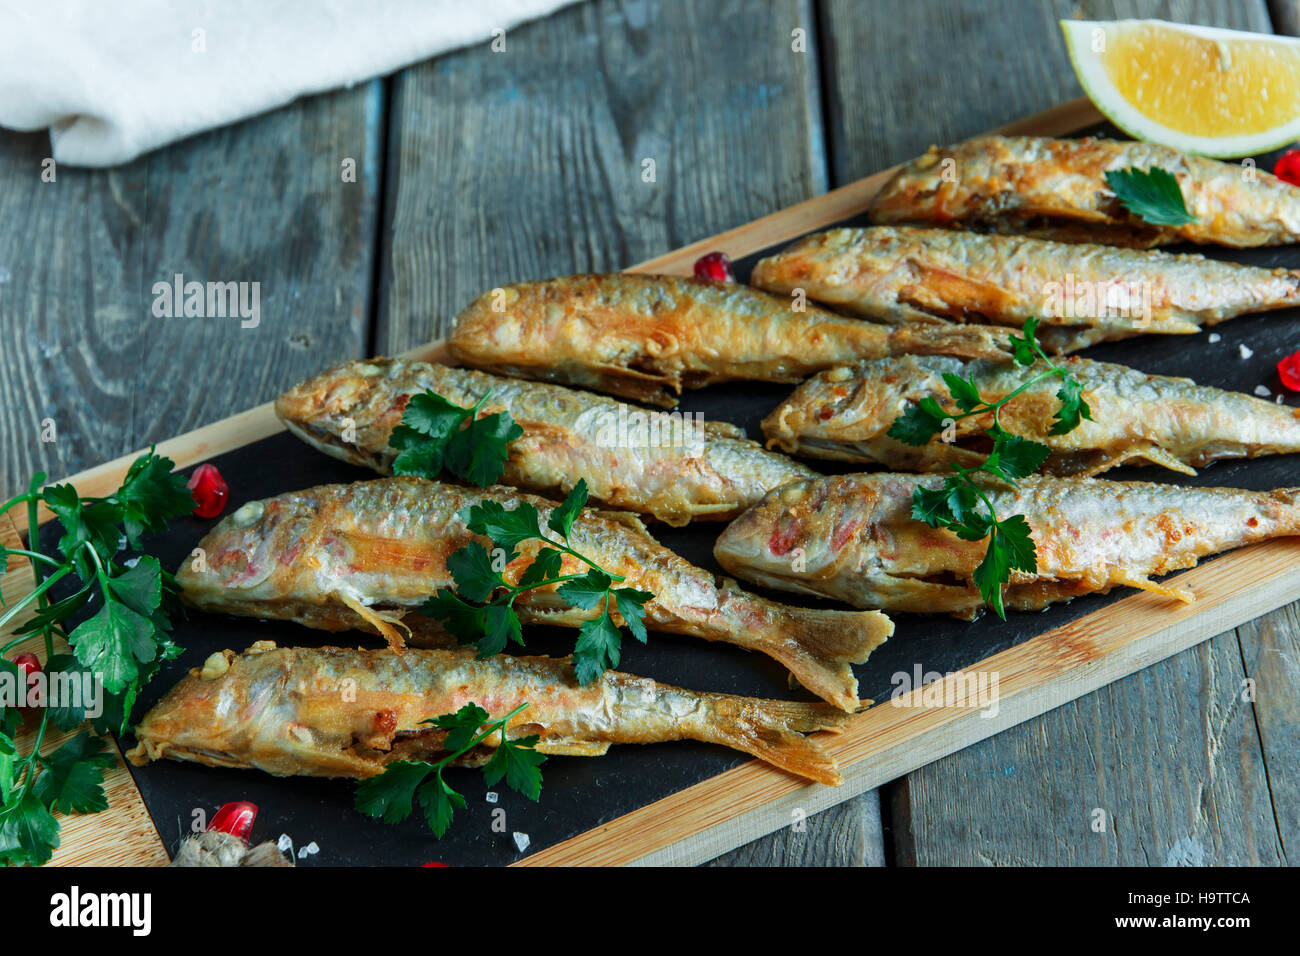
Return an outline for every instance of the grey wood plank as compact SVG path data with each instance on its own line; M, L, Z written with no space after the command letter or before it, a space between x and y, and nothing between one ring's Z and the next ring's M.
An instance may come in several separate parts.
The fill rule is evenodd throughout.
M1300 709L1297 705L1297 690L1300 686L1300 602L1239 627L1238 632L1246 675L1254 681L1254 714L1262 744L1275 819L1286 860L1293 865L1300 859Z
M50 149L46 135L0 134L0 276L0 328L7 359L0 367L0 489L14 490L37 468L56 478L255 405L332 361L361 352L369 319L379 180L381 87L376 83L304 100L270 114L174 145L109 171L57 167L54 182L42 182L42 162ZM250 300L257 282L258 324L244 329L240 317L157 317L153 284L172 281L178 272L187 281L246 282ZM52 417L58 438L50 445L39 440L40 422ZM343 182L343 163L349 157L357 162L356 182Z
M1201 734L1158 735L1159 723L1138 724L1114 701L1127 701L1140 715L1150 703L1134 689L1153 679L1149 671L934 764L887 788L885 814L894 836L894 861L900 865L946 863L1163 863L1179 848L1210 863L1237 860L1278 861L1281 852L1276 829L1269 834L1270 796L1263 766L1260 742L1234 724L1240 745L1215 753L1197 793L1164 791L1164 778L1208 765L1201 752L1218 738ZM864 16L864 5L846 0L824 0L822 11L832 181L838 185L915 155L934 142L954 142L1081 94L1061 39L1057 18L1153 17L1263 31L1271 29L1264 2L1145 2L1141 0L1008 0L992 15L986 3L927 0L891 7L890 16ZM1186 701L1198 701L1201 723L1210 722L1222 702L1205 696L1199 685L1223 669L1170 671L1166 661L1161 670L1168 721L1190 710ZM1105 794L1120 822L1110 841L1088 840L1077 803L1088 789ZM1210 832L1192 812L1207 792L1236 833ZM1146 765L1154 748L1166 759L1155 779L1132 773L1130 768ZM1242 772L1241 795L1223 792L1221 775ZM1221 657L1231 649L1233 635L1223 635L1216 644ZM889 63L889 69L862 70L862 63Z
M1300 35L1300 0L1268 0L1268 8L1272 23L1273 32L1293 36Z
M379 350L394 351L429 340L445 331L449 318L483 290L509 282L581 271L615 270L825 191L812 10L803 0L764 3L694 0L596 0L508 34L504 53L476 46L404 72L395 81L392 117L391 243L383 270ZM801 26L809 32L809 52L792 52L791 30ZM654 160L655 182L643 182L644 160Z
M917 155L934 143L952 143L1082 95L1069 63L1058 23L1059 18L1101 19L1147 17L1270 32L1270 20L1263 0L1002 0L992 8L985 0L912 0L905 4L881 4L856 0L822 0L832 184L841 185Z
M884 839L881 823L882 817L878 791L873 790L826 810L803 819L793 820L789 826L744 845L710 862L707 866L885 866Z
M584 271L614 270L814 196L826 189L814 13L808 0L616 2L597 0L510 32L504 53L480 45L403 72L394 81L387 218L391 225L382 272L377 350L393 352L444 334L449 318L484 289L514 281ZM870 795L807 822L807 831L777 833L724 860L732 865L771 862L856 863L880 858L877 799ZM804 29L808 52L793 52L791 32ZM642 181L645 159L655 160L655 182Z
M905 855L919 865L1274 865L1284 862L1252 708L1240 695L1245 674L1235 633L1230 631L1098 691L911 774L907 782L910 822ZM1105 832L1093 830L1094 819L1105 821Z

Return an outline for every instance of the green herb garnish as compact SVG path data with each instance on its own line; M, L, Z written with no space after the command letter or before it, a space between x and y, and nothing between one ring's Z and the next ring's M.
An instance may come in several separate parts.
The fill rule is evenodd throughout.
M1179 183L1173 174L1159 167L1152 167L1145 172L1133 166L1123 170L1112 170L1104 173L1107 184L1127 210L1151 225L1177 226L1195 222L1197 218L1190 214L1186 207Z
M552 511L546 526L556 537L548 535L541 525L540 512L526 500L510 511L496 501L486 500L471 506L460 516L472 533L489 537L498 550L496 558L479 542L473 541L451 554L446 561L455 589L440 589L422 605L421 612L437 619L463 644L475 644L481 659L503 651L509 642L523 644L520 623L513 603L527 591L559 584L557 595L572 606L585 610L601 607L601 614L582 623L573 653L573 663L578 682L585 685L619 663L622 635L612 616L616 610L637 641L646 642L645 605L653 596L650 592L614 585L625 578L606 570L567 544L571 528L587 499L587 485L581 478L564 502ZM519 557L515 546L534 539L545 543L514 584L501 574L505 566ZM584 573L560 574L566 553L588 566Z
M988 497L973 476L982 472L1014 486L1017 480L1037 472L1052 451L1049 446L1013 435L1000 426L1000 408L1038 383L1054 376L1062 381L1056 396L1059 406L1049 433L1056 436L1067 433L1092 416L1078 380L1050 361L1034 337L1039 321L1030 317L1023 326L1023 337L1011 336L1012 358L1018 366L1029 366L1041 360L1049 367L994 403L985 402L973 381L948 372L942 376L960 413L951 415L931 395L909 408L891 424L887 435L910 446L923 446L959 419L993 413L992 426L984 432L993 440L993 450L981 465L971 468L956 466L938 489L915 488L911 516L935 528L946 528L968 542L989 539L985 557L972 576L986 604L1005 620L1002 592L1012 570L1036 572L1036 554L1028 524L1022 514L999 519Z
M191 512L195 506L183 475L175 474L173 462L151 450L132 464L121 486L107 497L82 497L70 483L43 487L47 475L37 472L26 491L0 506L0 514L23 506L27 516L28 548L0 548L0 574L9 569L11 555L30 560L36 587L0 614L0 631L25 608L36 604L36 612L0 649L0 675L11 689L23 688L27 677L5 656L33 634L43 635L47 694L59 677L65 689L75 682L85 691L92 681L102 690L102 710L92 717L86 698L45 702L30 753L21 753L15 741L21 717L17 706L0 706L0 863L42 865L59 845L59 823L52 813L90 813L106 809L102 774L113 762L101 738L86 730L47 755L40 752L50 725L71 731L89 720L96 733L124 732L139 691L165 662L182 652L170 639L169 613L175 605L176 583L153 556L142 556L130 565L117 559L125 548L140 549L142 535L163 531L169 519ZM63 528L55 556L39 551L38 506L44 503ZM51 604L48 591L66 577L78 584L71 595ZM68 619L92 601L98 601L98 611L69 631ZM68 642L73 653L55 654L55 636Z
M444 746L447 756L436 762L398 761L388 765L383 773L359 783L355 797L355 808L366 815L383 819L387 823L396 823L408 818L417 800L435 837L441 838L449 827L456 809L465 809L465 798L446 783L442 771L457 759L495 734L500 733L500 741L482 771L489 788L504 780L506 785L534 801L538 800L542 782L540 766L546 758L535 750L538 734L509 739L504 732L508 722L529 705L522 704L500 719L490 721L488 712L474 703L468 703L457 712L422 721L447 731Z
M485 394L471 409L454 405L430 389L411 397L404 411L401 423L394 428L389 440L390 445L399 452L392 465L394 475L411 475L435 479L444 468L452 474L481 487L494 483L504 471L509 443L522 436L523 430L506 411L478 417L478 412L491 394Z

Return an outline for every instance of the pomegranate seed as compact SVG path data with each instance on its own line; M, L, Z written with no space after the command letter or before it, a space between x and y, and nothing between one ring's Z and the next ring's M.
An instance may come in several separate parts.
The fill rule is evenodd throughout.
M1288 390L1300 392L1300 352L1295 352L1279 361L1277 368L1281 382Z
M731 262L728 256L722 252L715 252L704 255L694 263L694 273L697 277L719 282L734 282L735 278L731 268Z
M12 663L25 673L28 679L41 672L42 668L38 658L33 653L23 653L16 656L12 659Z
M229 494L228 486L215 466L205 463L197 467L187 485L196 503L193 514L202 518L213 518L219 515L223 510Z
M1300 149L1290 149L1281 155L1276 162L1273 171L1275 176L1293 185L1300 186Z
M258 813L258 805L247 801L226 803L216 812L206 830L225 833L235 836L246 843Z
M436 862L429 862L421 865L422 868L429 867L447 867L448 865L444 863Z

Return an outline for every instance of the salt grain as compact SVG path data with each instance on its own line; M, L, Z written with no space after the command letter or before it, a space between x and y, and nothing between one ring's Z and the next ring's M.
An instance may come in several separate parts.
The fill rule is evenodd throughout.
M1262 385L1257 385L1254 390L1254 392L1257 396L1264 397L1269 397L1272 393L1268 388Z
M1222 337L1219 333L1216 332L1209 335L1207 341L1211 344L1217 343L1221 341Z
M528 834L519 832L514 832L512 836L519 852L524 852L530 844L530 838Z
M1252 349L1243 344L1239 344L1239 350L1240 356L1243 360L1248 359L1254 354Z
M278 849L282 852L291 852L293 848L293 840L286 834L281 834L277 842Z
M299 851L299 858L301 859L319 853L319 846L315 841L313 841Z
M493 791L488 791L485 795L485 801L491 804L495 804L498 802L499 796L497 792Z

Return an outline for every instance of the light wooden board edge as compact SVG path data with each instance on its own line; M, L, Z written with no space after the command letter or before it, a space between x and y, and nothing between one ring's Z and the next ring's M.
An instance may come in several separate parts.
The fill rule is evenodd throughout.
M804 784L755 760L519 861L519 865L693 864L703 862L790 822L793 810L814 813L1078 697L1300 597L1300 544L1274 541L1224 556L1179 578L1200 595L1195 605L1170 607L1163 599L1140 593L979 663L972 669L1001 674L1000 714L987 719L965 709L878 706L858 717L846 733L825 743L841 762L845 783L838 788ZM105 775L111 809L99 814L62 817L62 845L51 862L57 865L154 865L168 861L164 844L120 755L118 765ZM736 259L862 212L895 169L890 169L632 267L628 271L690 275L694 261L705 252L722 251ZM157 450L184 468L283 431L270 402L160 443ZM1005 135L1062 135L1104 120L1091 102L1082 97L996 130ZM117 488L138 451L66 478L87 495L105 495ZM5 595L25 593L31 586L30 570L17 566L4 576ZM424 360L445 359L443 344L435 342L403 352L402 357ZM1251 582L1235 590L1225 583L1233 579ZM721 816L707 804L727 806ZM1080 655L1081 641L1094 652ZM41 523L52 517L42 509Z
M757 760L744 764L521 860L516 865L694 865L793 822L798 811L810 815L1059 706L1300 597L1300 539L1267 542L1225 555L1177 577L1179 584L1193 588L1198 600L1186 605L1145 592L1131 596L975 664L961 674L998 675L997 713L960 706L922 707L923 688L881 703L856 718L843 735L818 735L823 744L839 761L845 782L839 788L803 782ZM959 678L948 674L941 686L957 688Z

